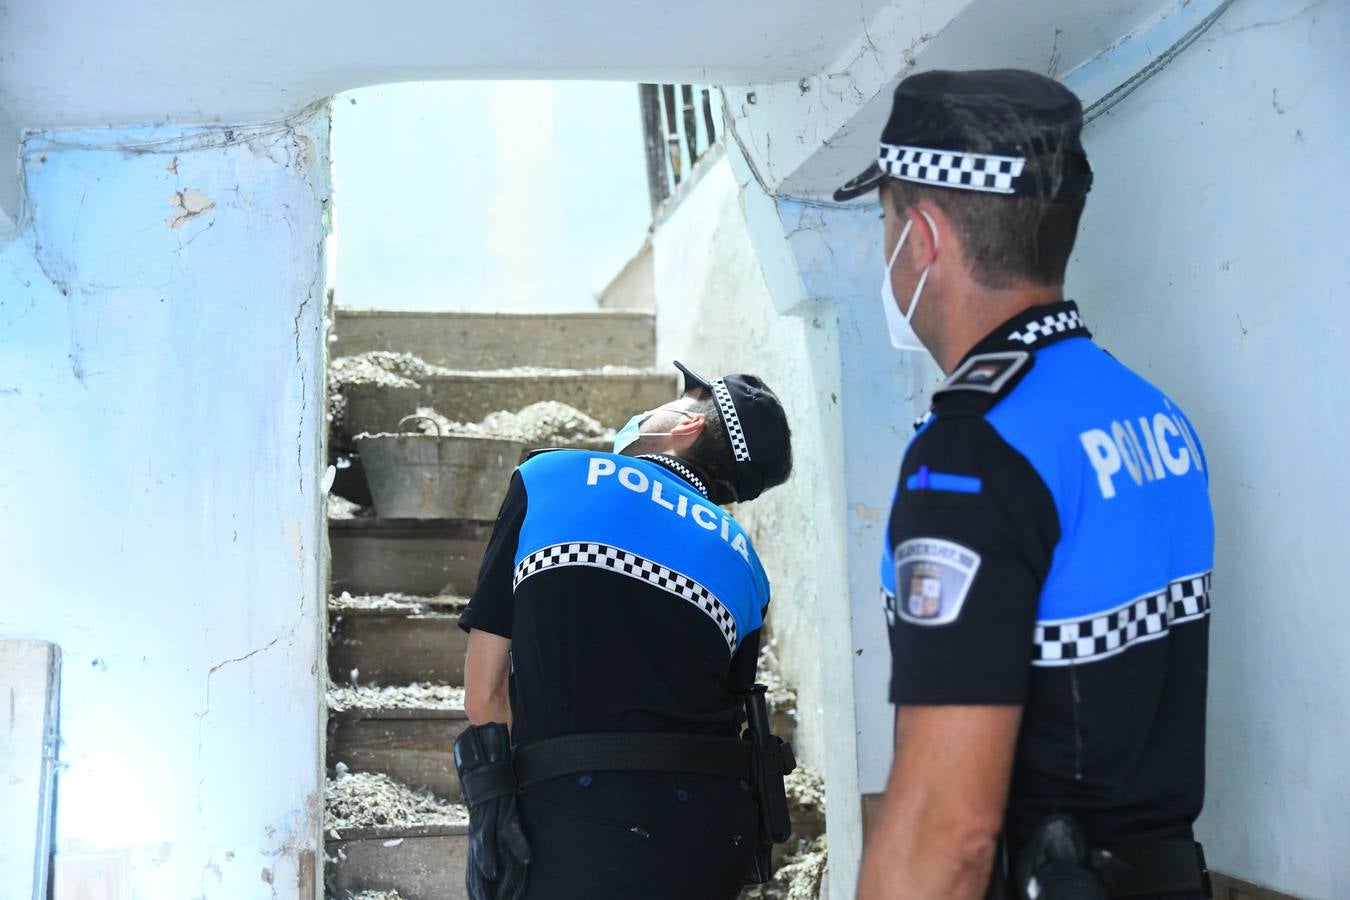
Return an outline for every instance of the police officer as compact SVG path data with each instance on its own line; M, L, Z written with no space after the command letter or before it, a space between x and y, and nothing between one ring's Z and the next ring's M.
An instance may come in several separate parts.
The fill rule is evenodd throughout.
M470 728L456 745L457 762L472 818L468 887L472 898L728 898L736 896L752 868L760 812L752 785L756 772L747 741L737 739L745 694L753 684L770 583L746 533L718 504L749 501L788 478L792 464L788 422L775 393L753 375L731 375L709 381L677 363L685 378L685 394L630 421L618 434L611 453L564 450L534 454L514 474L481 567L477 586L459 624L469 632L466 684Z
M899 83L876 163L834 195L841 201L879 188L885 221L883 307L893 346L930 352L947 375L903 457L881 571L892 652L891 701L897 705L894 763L862 865L860 897L976 898L1005 888L1025 897L1208 897L1207 878L1191 827L1202 806L1209 597L1214 541L1206 461L1192 424L1166 395L1094 343L1076 305L1063 299L1063 278L1092 176L1080 139L1082 112L1076 96L1037 73L1004 71L918 73Z

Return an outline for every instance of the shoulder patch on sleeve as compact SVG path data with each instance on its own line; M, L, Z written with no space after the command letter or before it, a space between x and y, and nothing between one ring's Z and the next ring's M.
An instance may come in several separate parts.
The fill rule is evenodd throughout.
M1027 351L1004 351L971 356L937 388L933 395L956 391L970 391L995 397L1000 396L1010 389L1033 364L1033 355Z
M937 626L950 624L957 619L981 564L981 555L961 544L938 538L913 538L900 543L894 550L895 572L896 612L902 620L916 625Z

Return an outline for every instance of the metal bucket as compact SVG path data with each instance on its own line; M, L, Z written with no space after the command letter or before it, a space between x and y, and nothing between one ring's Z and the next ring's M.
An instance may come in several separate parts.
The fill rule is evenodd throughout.
M523 442L487 437L444 435L438 435L392 434L357 437L355 443L362 460L377 516L386 518L494 520L511 478L524 450ZM414 419L433 421L424 416L407 416L400 420L397 428Z

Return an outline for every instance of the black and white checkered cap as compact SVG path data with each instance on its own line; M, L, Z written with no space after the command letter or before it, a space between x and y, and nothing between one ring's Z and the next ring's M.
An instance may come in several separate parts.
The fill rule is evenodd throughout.
M890 177L935 186L1007 194L1014 194L1014 180L1021 175L1025 164L1025 158L984 154L937 150L901 145L881 144L877 166Z
M1063 85L1040 74L1024 70L949 71L932 70L907 77L896 87L890 116L882 132L877 160L835 192L835 201L854 199L876 188L888 177L944 188L1046 198L1065 202L1083 197L1091 187L1092 176L1081 141L1082 107L1076 96ZM1034 171L1026 165L1031 158L1038 161Z
M733 374L710 380L696 373L677 360L675 365L685 376L685 391L700 388L711 392L727 435L736 476L734 484L730 485L736 502L752 500L768 489L784 482L790 474L792 463L789 428L785 412L776 395L755 375Z

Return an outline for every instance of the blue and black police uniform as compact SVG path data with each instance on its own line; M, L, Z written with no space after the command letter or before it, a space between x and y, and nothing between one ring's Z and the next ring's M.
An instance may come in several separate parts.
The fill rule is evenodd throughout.
M1208 896L1207 877L1191 828L1202 807L1209 611L1214 539L1206 458L1192 424L1170 398L1094 344L1074 303L1031 307L993 330L966 355L934 394L932 408L904 454L881 569L892 652L891 699L897 705L1014 705L1023 707L1004 826L1004 864L990 888L996 894L1006 873L1022 898ZM1081 141L1084 114L1077 96L1051 78L1020 70L932 71L912 75L898 84L875 162L834 194L838 201L864 195L891 179L923 186L924 196L955 202L976 192L990 209L1012 203L1020 232L1002 237L1023 270L1007 277L1046 284L1062 280L1062 264L1042 257L1040 239L1052 234L1056 254L1076 225L1094 177ZM978 241L970 242L970 260L982 259Z
M1032 308L989 334L935 392L931 411L905 452L881 569L893 659L890 699L898 705L1003 704L1024 706L1006 817L1005 838L1014 860L1040 823L1059 812L1075 819L1089 843L1128 860L1155 853L1194 854L1192 826L1203 803L1207 657L1214 528L1208 496L1208 465L1193 426L1173 400L1094 344L1073 302Z
M695 461L666 455L632 456L564 449L535 454L515 472L483 561L478 583L459 625L511 639L510 704L518 774L534 747L565 754L569 736L656 736L668 746L668 736L706 736L743 750L739 735L745 692L753 685L763 624L770 596L769 580L744 528L710 499L718 490ZM531 853L527 898L733 898L747 880L754 850L758 812L748 777L680 771L607 771L599 760L592 769L582 762L560 776L521 786L520 812ZM743 407L730 435L738 456L754 447L740 426L750 411ZM727 377L717 380L719 408L731 407ZM761 400L781 408L765 387Z

